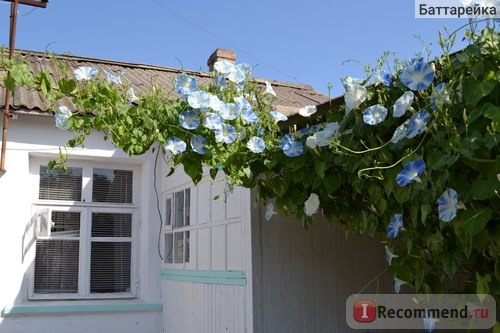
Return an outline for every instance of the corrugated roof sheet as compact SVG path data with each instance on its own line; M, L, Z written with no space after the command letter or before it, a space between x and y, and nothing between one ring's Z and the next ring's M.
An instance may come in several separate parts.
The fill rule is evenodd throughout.
M54 59L66 61L73 70L81 66L89 66L96 67L101 73L105 70L113 73L124 72L124 77L132 86L137 93L147 90L151 85L152 79L167 91L176 94L173 84L175 76L183 72L196 77L201 84L206 83L212 78L212 72L191 71L136 63L130 63L80 57L69 55L50 55L38 52L17 50L16 54L29 62L31 72L36 73L43 69L48 70L55 78L58 74L57 63ZM301 107L308 105L318 105L329 101L328 97L316 91L309 85L296 84L272 80L268 80L272 85L277 95L274 105L277 110L287 115L296 114ZM30 91L23 88L18 88L11 103L12 112L48 113L48 107L37 91ZM3 109L5 89L0 89L0 104ZM61 104L71 105L70 99L61 100ZM254 79L258 82L264 83L264 79Z

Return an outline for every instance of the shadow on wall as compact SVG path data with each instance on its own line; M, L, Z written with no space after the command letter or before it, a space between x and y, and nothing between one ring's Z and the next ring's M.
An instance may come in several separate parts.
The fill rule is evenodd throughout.
M385 271L387 266L381 237L359 236L351 235L347 238L342 226L337 223L330 224L323 218L318 218L306 232L300 222L275 215L270 222L261 219L258 235L261 245L261 252L255 255L261 261L254 266L262 271L258 274L254 271L254 278L257 282L254 288L259 296L255 298L254 309L256 313L255 332L318 332L348 332L353 330L346 325L346 300L353 293L392 293L392 279Z

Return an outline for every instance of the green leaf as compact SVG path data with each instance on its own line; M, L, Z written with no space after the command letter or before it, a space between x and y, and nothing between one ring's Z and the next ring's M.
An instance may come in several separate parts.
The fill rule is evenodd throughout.
M58 86L60 90L63 94L71 94L76 88L76 80L70 79L72 80L62 79L58 82Z
M481 108L481 114L485 117L491 119L493 119L495 115L499 114L500 112L500 106L492 104L493 103L485 103Z
M265 159L264 162L264 166L266 166L270 171L275 165L276 167L277 161L275 159Z
M457 222L461 224L461 229L471 237L477 234L482 231L492 216L492 211L490 207L486 207L479 211L470 209L465 212L460 218Z
M465 101L468 104L474 106L484 97L490 94L493 90L495 88L496 82L495 80L487 80L480 82L472 78L466 78L463 83L463 93Z
M471 186L470 193L473 199L478 200L484 200L488 198L492 197L495 195L494 188L494 182L487 180L477 180L473 182Z
M432 207L428 204L422 204L420 207L421 217L421 221L425 226L425 222L427 217L432 210Z
M330 194L336 191L341 185L342 180L340 174L329 174L324 177L323 182L326 190L328 194Z
M498 321L496 321L494 326L493 329L493 333L500 333L500 322Z
M200 181L201 181L203 173L201 161L200 160L190 159L186 159L182 162L183 164L184 170L187 175L191 178L194 183L195 184L196 184Z
M462 262L462 258L458 252L450 252L452 253L447 252L449 253L444 253L442 257L442 264L444 272L450 277L454 276L454 275L458 270Z
M477 271L476 274L476 292L479 299L482 303L489 292L489 284L491 281L491 276L488 274L484 275L486 276L481 276Z
M322 179L323 179L325 175L325 171L327 167L326 162L322 160L315 160L315 171L318 176Z

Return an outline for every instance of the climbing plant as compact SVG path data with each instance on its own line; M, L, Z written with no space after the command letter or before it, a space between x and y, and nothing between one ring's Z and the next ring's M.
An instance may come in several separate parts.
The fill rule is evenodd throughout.
M261 200L267 204L266 220L276 213L296 217L308 227L315 214L322 213L330 223L339 222L350 232L358 234L384 232L387 237L379 249L386 252L389 272L394 276L396 293L402 284L410 284L416 292L443 293L451 280L466 293L491 294L500 300L500 33L491 23L481 31L466 30L464 39L469 43L460 52L450 53L456 33L440 40L444 55L431 59L418 56L389 64L387 56L362 79L343 78L345 93L341 107L318 113L316 106L306 106L299 110L302 126L293 126L284 131L279 125L288 118L273 108L276 95L271 84L252 79L250 66L243 64L235 65L225 61L216 63L213 78L208 85L200 85L194 77L184 73L174 78L175 94L152 82L148 90L137 96L125 73L102 73L91 67L81 67L74 70L59 62L59 79L55 81L48 71L31 73L27 64L17 57L9 61L3 54L0 63L5 87L14 94L17 85L40 91L54 112L57 127L75 133L65 146L72 148L84 145L85 138L94 130L103 132L104 138L131 155L144 154L156 149L164 151L172 168L180 164L195 183L223 172L229 186L257 188ZM62 97L70 97L73 105L57 106ZM52 162L52 167L64 167L64 154L60 160Z

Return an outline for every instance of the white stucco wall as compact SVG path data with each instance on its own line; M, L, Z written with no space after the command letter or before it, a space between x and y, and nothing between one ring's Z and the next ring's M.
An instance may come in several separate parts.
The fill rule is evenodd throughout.
M52 301L42 300L32 301L28 300L28 277L26 273L30 267L33 255L28 255L23 258L22 239L26 227L32 216L33 185L34 177L29 171L30 157L38 156L56 158L60 147L72 134L56 128L51 117L29 116L21 116L17 119L11 119L8 135L6 158L6 173L0 177L0 261L2 265L0 277L0 333L35 332L121 332L163 332L160 275L161 261L157 253L157 242L159 223L152 183L154 155L148 152L142 156L132 158L102 140L101 136L97 134L91 135L86 142L86 148L71 151L71 159L80 159L131 164L136 165L140 173L140 188L138 239L137 270L138 274L137 289L137 297L130 299Z

